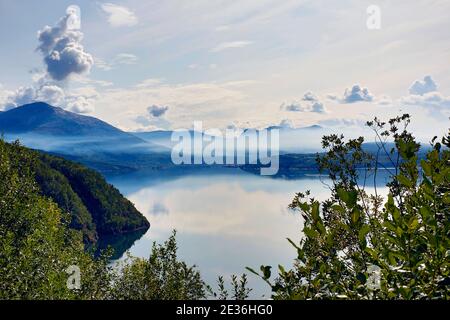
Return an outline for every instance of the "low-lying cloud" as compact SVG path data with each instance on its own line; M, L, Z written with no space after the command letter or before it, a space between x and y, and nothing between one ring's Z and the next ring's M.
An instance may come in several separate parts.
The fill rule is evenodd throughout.
M94 105L98 95L96 92L88 92L93 90L92 87L89 91L84 88L80 88L70 93L65 92L63 88L55 84L41 83L33 86L23 87L9 93L5 99L4 104L4 110L9 110L20 106L38 101L45 102L51 105L61 107L73 112L80 113L89 113L94 111Z
M423 77L423 80L417 80L413 83L409 89L409 93L413 95L423 95L432 92L437 91L437 85L430 75Z
M164 115L168 110L170 108L167 106L163 106L153 105L149 107L148 106L147 110L149 114L153 117L160 117Z
M429 74L422 79L424 80L417 80L410 86L409 91L410 94L401 98L400 103L407 106L418 106L424 108L432 116L437 119L447 121L450 115L450 96L446 96L439 91L436 83Z
M342 98L341 97L340 102L345 104L345 103L366 102L370 102L373 100L373 96L369 91L367 88L364 88L357 84L355 84L351 89L347 88L346 88Z
M319 100L312 92L306 92L301 100L302 101L293 101L289 103L283 103L280 107L281 110L292 112L303 112L322 113L326 112L324 105Z

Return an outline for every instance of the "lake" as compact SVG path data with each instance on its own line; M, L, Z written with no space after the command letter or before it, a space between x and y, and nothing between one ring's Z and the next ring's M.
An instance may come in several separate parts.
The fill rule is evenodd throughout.
M115 185L147 218L151 224L150 229L139 239L134 238L127 246L132 246L129 250L132 255L140 257L148 257L154 240L160 244L169 237L173 229L177 229L177 240L179 248L179 257L188 263L197 265L204 280L216 289L217 276L221 275L229 279L232 274L248 273L246 266L258 269L260 265L272 265L276 271L278 263L290 268L296 255L295 249L287 242L286 237L298 242L301 236L302 220L300 214L292 211L287 208L295 193L308 190L318 199L325 199L329 194L329 190L318 175L304 176L295 180L276 179L254 175L235 168L204 168L198 171L173 173L155 172L142 172L109 178L109 182ZM252 289L251 298L270 298L270 288L254 275L248 274L249 284Z

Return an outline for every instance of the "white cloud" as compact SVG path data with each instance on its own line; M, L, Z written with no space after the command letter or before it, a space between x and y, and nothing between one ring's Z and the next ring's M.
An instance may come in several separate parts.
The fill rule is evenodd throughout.
M162 80L160 79L149 78L141 82L136 85L136 88L142 88L153 87L162 83Z
M309 91L304 94L303 99L305 101L318 101L318 98L311 92Z
M39 101L47 103L51 105L61 107L77 113L90 113L94 111L94 105L96 100L99 96L98 92L92 87L87 87L75 89L67 93L63 88L56 84L48 83L36 83L32 86L25 87L21 87L14 91L8 93L6 97L4 97L3 102L4 110L7 110L27 104Z
M153 105L149 107L148 106L147 110L149 114L153 117L159 117L164 116L164 114L168 111L169 107L167 106L163 106Z
M77 76L73 78L73 80L74 82L87 85L91 85L103 87L109 87L113 85L113 83L109 81L92 79L84 76Z
M32 87L20 87L16 90L8 93L4 99L3 106L4 110L8 110L16 107L22 105L27 104L31 102L33 102L36 97L36 90Z
M318 101L316 101L312 103L311 108L311 112L320 113L324 113L325 111L324 105L320 102Z
M138 58L136 55L128 53L121 53L117 55L116 56L113 60L113 64L121 64L130 65L135 64L138 62Z
M369 91L367 88L364 88L357 84L355 84L351 89L347 88L346 88L342 98L341 97L340 102L345 104L349 103L360 102L369 102L373 100L373 96Z
M428 75L423 78L423 80L417 80L413 83L409 89L409 93L413 95L423 95L430 92L437 91L437 86L433 79Z
M58 81L65 80L74 74L81 74L89 72L90 68L94 64L94 60L91 54L85 52L81 42L83 35L79 29L75 29L69 28L71 19L75 13L67 13L54 27L46 26L38 32L38 37L39 43L38 50L43 54L48 74L52 79ZM80 19L76 15L75 19Z
M136 55L128 53L120 53L115 56L112 60L108 62L100 58L96 57L95 60L95 66L100 69L105 71L109 71L120 65L133 65L137 63L139 59Z
M319 100L317 96L312 93L313 92L307 91L304 95L301 101L295 101L288 103L283 103L280 107L281 111L282 110L293 112L303 112L322 113L326 112L324 105Z
M78 113L92 113L94 110L94 99L87 97L77 95L79 96L71 96L67 97L66 105L66 109L73 112Z
M401 98L401 103L408 105L413 105L427 107L437 107L450 108L450 96L445 96L439 92L433 91L435 92L430 92L420 95L416 95L414 94Z
M393 105L393 101L392 98L386 95L382 95L376 99L376 103L381 106L391 106Z
M109 63L101 58L95 57L94 60L94 64L96 68L106 71L109 71L113 69L113 66Z
M281 128L285 128L287 129L294 128L293 122L289 119L285 119L281 120L281 121L279 125Z
M142 126L138 127L133 130L140 131L150 131L158 129L170 129L171 124L164 116L169 109L169 107L167 106L152 105L146 109L147 113L143 115L140 115L134 118L134 121L138 124Z
M115 119L120 119L120 125L128 130L136 130L136 118L143 115L150 120L157 120L162 118L147 117L148 113L147 109L149 105L170 106L170 113L166 113L164 118L176 128L191 127L194 121L203 120L205 128L212 127L223 127L233 119L237 119L244 114L254 114L254 109L256 105L247 100L246 89L253 81L239 81L203 83L190 83L170 84L158 79L147 79L133 87L105 89L96 104L96 116L114 124ZM143 119L139 117L140 125Z
M305 110L305 109L301 104L301 103L297 101L293 101L289 103L287 103L283 102L279 109L292 112L304 112Z
M211 52L218 52L229 49L236 48L240 48L245 47L253 43L250 41L234 41L232 42L225 42L221 43L215 47L211 49Z
M416 80L409 89L410 94L401 98L399 102L404 105L411 106L418 106L423 108L428 111L428 114L440 120L447 121L450 114L450 96L446 96L438 91L438 87L433 79L429 76L425 76L423 80Z
M128 26L128 27L136 25L138 23L138 19L133 11L132 11L126 7L110 3L105 3L101 5L102 10L108 14L108 20L109 24L113 27L119 27Z

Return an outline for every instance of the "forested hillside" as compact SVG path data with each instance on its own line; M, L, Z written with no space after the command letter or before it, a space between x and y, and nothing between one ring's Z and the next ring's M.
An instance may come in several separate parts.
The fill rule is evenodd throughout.
M81 232L67 227L76 211L80 216L75 217L78 223L84 224L88 231L95 230L96 218L90 220L87 209L82 199L90 196L98 207L111 197L111 205L102 209L107 217L98 223L104 229L110 226L109 232L138 227L137 221L148 226L148 222L139 214L140 219L133 217L138 211L119 211L128 209L132 205L120 196L117 190L105 183L99 175L76 164L45 156L16 144L10 145L0 139L0 300L11 299L85 299L89 300L102 299L197 299L205 297L204 283L196 269L178 260L176 253L177 248L174 235L163 245L155 245L149 249L149 259L130 258L120 271L113 268L110 264L111 251L104 252L98 257L94 258L91 253L84 249ZM39 185L35 179L34 169L39 170L40 179L49 179L44 189L65 207L62 211L51 197L43 196ZM80 196L70 188L72 184L79 186L83 185L91 189ZM130 222L121 223L130 215ZM79 276L78 280L72 277L76 272ZM71 215L67 214L68 209L72 209ZM58 183L62 183L61 188L57 188ZM88 208L95 208L89 204Z
M16 155L20 155L19 162L25 161L25 157L31 158L30 169L34 174L41 193L45 196L50 198L64 211L70 214L70 227L77 230L82 230L84 241L92 243L97 241L99 237L114 234L119 234L139 230L148 229L149 223L146 219L134 206L130 201L123 197L115 187L107 183L100 174L79 164L57 157L28 149L16 143L11 144L1 141L2 149Z

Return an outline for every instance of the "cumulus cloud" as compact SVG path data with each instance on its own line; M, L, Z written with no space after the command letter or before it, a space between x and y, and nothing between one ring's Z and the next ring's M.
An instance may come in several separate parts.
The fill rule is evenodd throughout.
M68 110L73 112L78 113L84 114L91 113L95 110L95 103L98 97L97 95L93 95L78 93L72 93L67 95L63 101L63 107Z
M91 54L85 52L81 42L83 35L79 29L71 29L69 21L79 17L74 17L75 12L68 12L54 27L46 26L38 32L39 45L37 49L43 54L46 67L48 74L53 80L60 81L64 80L73 74L81 74L89 72L90 68L94 64L94 60Z
M406 105L414 105L426 107L439 107L450 108L450 96L445 96L439 92L435 91L433 92L429 92L421 95L417 95L413 94L402 98L401 102Z
M324 105L320 102L318 101L316 101L312 103L311 108L311 112L318 113L324 113L325 111Z
M170 123L164 116L169 109L169 106L164 106L152 105L147 108L147 113L143 115L140 115L134 118L134 121L138 124L142 126L136 130L140 131L149 131L157 129L166 129L170 128Z
M364 88L357 84L355 84L351 89L347 88L346 88L342 97L340 97L334 94L329 94L328 93L327 98L331 100L337 101L343 104L346 104L358 102L370 102L374 100L374 96L371 94L367 88Z
M373 100L373 96L369 91L367 88L364 88L357 84L355 84L351 89L347 88L346 89L343 96L340 100L341 103L345 103L364 102L369 102Z
M292 112L304 112L321 113L325 113L326 111L324 106L312 92L306 92L301 100L302 101L295 101L288 103L283 103L280 107L281 110Z
M428 110L431 116L433 116L439 119L447 119L450 113L450 96L446 96L438 91L438 87L434 80L429 76L425 76L423 80L417 80L413 83L409 89L409 95L401 98L400 101L401 104L409 106L417 106L422 107Z
M311 92L309 91L305 93L302 100L307 101L318 101L318 98Z
M163 106L153 105L149 107L148 106L147 110L149 114L153 117L160 117L164 115L168 110L170 108L167 106Z
M104 12L108 14L108 20L109 24L113 27L122 27L126 26L128 27L136 25L138 23L138 19L133 11L126 7L110 3L105 3L100 5Z
M241 48L249 45L253 43L250 41L233 41L231 42L225 42L221 43L215 47L211 49L211 52L218 52L229 49L236 48Z
M61 104L65 97L64 90L58 86L54 85L44 84L37 87L30 86L28 87L21 87L16 90L11 92L6 98L4 110L8 110L19 106L37 101L41 101L46 102L50 104L57 105Z
M294 128L294 126L291 120L289 119L285 119L281 120L281 121L279 125L281 128L285 128L287 129Z
M281 110L284 110L292 112L300 112L305 111L305 109L298 101L294 101L289 103L284 103L284 101L280 107Z
M4 110L8 110L20 106L38 101L45 102L54 106L58 106L77 113L91 113L94 109L94 105L98 95L94 88L80 88L68 93L61 87L56 84L46 83L38 83L33 86L23 87L9 93L4 100Z
M417 80L413 83L409 89L409 93L413 95L423 95L432 92L437 91L437 86L434 80L428 75L423 78L423 80Z
M32 78L33 82L32 86L21 87L14 91L10 91L3 99L3 105L6 110L37 101L45 102L51 105L62 107L74 112L81 113L93 112L97 93L92 93L95 89L80 88L67 92L64 88L66 81L63 80L74 79L77 83L92 84L106 86L111 84L104 82L97 82L84 77L83 74L88 72L94 63L93 57L89 54L85 52L81 42L83 35L80 30L81 23L78 8L75 6L70 6L67 10L65 16L59 20L54 27L46 26L38 32L38 39L39 43L37 50L43 55L46 68L46 72L33 72Z

